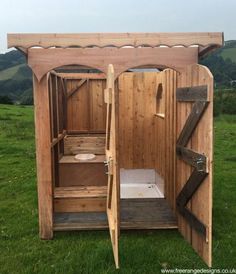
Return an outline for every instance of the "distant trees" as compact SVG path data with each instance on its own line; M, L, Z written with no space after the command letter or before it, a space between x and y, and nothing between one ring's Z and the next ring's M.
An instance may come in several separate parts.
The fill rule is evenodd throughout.
M200 61L200 63L207 66L211 71L214 76L214 78L216 85L216 89L214 95L214 116L218 115L222 113L236 114L236 92L235 83L231 80L236 80L236 63L232 62L228 57L225 61L221 55L222 51L227 48L236 48L236 41L228 41L224 47L216 51L212 54ZM14 76L6 80L0 80L0 103L6 104L17 103L27 105L33 104L32 85L32 73L30 68L25 65L21 65L18 69ZM4 54L0 54L0 71L13 67L20 64L25 64L26 60L24 55L18 51L14 50Z
M0 54L0 71L12 67L16 65L22 64L26 62L26 59L24 55L20 52L16 50L14 50L9 52L8 52L4 54Z
M214 93L214 116L217 116L221 114L236 114L236 89L230 89L222 88L220 89L216 89Z
M217 52L210 55L201 61L201 63L209 68L214 76L214 79L217 86L229 87L231 86L231 82L232 80L236 80L236 63L232 62L228 57L225 61L224 59L220 54L222 50L223 49L221 49L217 51Z
M1 96L0 94L0 104L13 104L12 100L7 96Z

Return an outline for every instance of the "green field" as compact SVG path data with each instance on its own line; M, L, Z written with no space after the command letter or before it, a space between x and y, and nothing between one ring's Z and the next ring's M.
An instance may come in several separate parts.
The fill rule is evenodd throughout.
M34 130L33 119L33 107L28 107L0 105L0 274L37 273L61 273L65 274L76 273L138 273L142 274L159 273L162 267L175 268L201 268L206 266L187 243L183 239L177 231L122 232L120 240L120 252L121 270L115 271L109 235L108 231L80 232L70 232L56 233L53 241L43 241L39 239L38 234L36 179L35 166ZM213 268L231 268L236 267L236 116L219 116L215 122L215 151L214 186L213 235Z

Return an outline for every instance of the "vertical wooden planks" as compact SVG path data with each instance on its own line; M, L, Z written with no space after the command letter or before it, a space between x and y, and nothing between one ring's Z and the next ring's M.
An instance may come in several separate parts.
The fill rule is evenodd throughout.
M165 135L165 116L159 116L155 115L155 141L154 139L155 147L155 168L159 175L163 177L164 179L165 173L164 174L165 167L166 156L165 153L165 140L166 142ZM163 87L163 92L162 96L166 96L164 79L165 81L164 73L162 73L162 72L157 74L156 83L156 87L158 87L160 83ZM155 103L157 103L157 98L155 98ZM157 89L156 92L157 94Z
M141 102L144 106L144 111L143 140L143 145L144 143L143 150L144 168L150 168L151 166L154 167L155 161L155 150L153 149L155 141L155 122L156 98L156 89L157 91L156 81L157 73L155 72L149 72L144 74L144 98L143 102Z
M53 203L52 199L53 195L52 182L52 169L51 146L51 134L50 115L49 98L48 77L46 74L40 82L39 82L35 76L33 77L34 83L34 93L35 115L35 124L36 146L37 174L38 186L38 199L39 219L40 237L43 239L51 239L53 236Z
M166 69L168 70L163 71L164 84L165 96L165 117L164 121L165 127L165 138L164 136L165 142L165 154L166 160L164 166L165 191L166 198L173 209L175 208L175 172L176 152L175 154L176 146L175 134L176 116L175 108L176 102L175 96L176 88L176 72L170 69Z
M73 105L72 96L68 98L66 98L67 102L67 109L66 107L67 111L67 129L68 131L72 131L73 129L73 118L74 120L73 113ZM67 93L68 95L68 93L72 88L72 80L67 80L65 81Z
M119 137L120 159L120 166L123 168L133 168L133 143L134 133L133 126L134 128L133 121L133 99L134 95L133 86L133 81L134 73L122 73L118 79L119 99Z
M133 90L134 94L133 99L133 168L139 168L144 167L144 141L145 143L144 136L144 119L145 115L144 110L145 95L144 84L144 73L134 73L134 79Z
M89 114L90 120L90 128L94 131L100 131L104 130L105 126L104 120L105 121L106 114L105 110L106 108L104 100L104 92L103 94L104 86L104 80L89 80L89 90L90 106L89 111L90 109L90 116Z
M58 98L59 114L58 112L59 116L58 118L59 120L59 133L62 133L64 128L63 120L64 118L65 113L64 112L64 100L63 91L62 82L60 78L61 77L57 77L58 91Z
M156 88L156 72L138 72L134 73L130 72L126 72L121 74L118 79L119 97L119 137L120 156L121 154L120 163L121 167L126 168L155 168L155 150L153 149L155 145L155 108L156 104L155 100Z
M67 117L68 131L81 132L105 132L106 116L106 107L104 101L104 95L103 91L106 84L104 79L88 79L86 84L85 82L72 96L68 97L67 102ZM68 79L67 82L67 92L68 92L76 88L81 79Z
M205 67L198 65L195 66L192 66L192 85L202 85L206 84L208 87L208 98L210 102L197 127L193 135L192 140L192 148L196 151L205 155L208 157L208 175L198 190L195 194L192 199L192 211L203 223L207 225L207 238L206 240L193 229L192 230L192 246L210 267L212 264L212 172L213 150L213 79L212 75L209 70Z
M107 117L107 120L110 119L110 129L108 126L106 133L107 137L110 130L110 135L109 142L110 144L108 149L106 149L106 157L108 165L108 182L107 213L110 235L112 244L115 263L117 268L119 268L119 247L120 215L119 207L120 201L120 185L119 176L120 172L119 159L118 143L119 121L119 95L117 91L117 86L115 85L114 74L114 70L111 64L108 66L107 81L107 91L111 93L112 99L110 103L108 100L107 106L108 110L112 105L111 112L111 117Z
M162 167L162 163L165 162L165 156L162 152L163 148L162 141L163 143L163 138L162 133L163 135L163 129L162 129L164 121L164 117L160 117L155 115L155 147L154 145L155 151L155 156L156 154L155 161L155 168L158 173L162 176L163 176ZM156 78L156 85L158 88L158 85L162 83L162 73L157 73ZM157 98L155 98L155 104L157 104ZM155 113L156 115L156 110ZM156 91L157 93L157 90Z
M73 130L76 129L85 130L89 130L89 95L86 83L80 87L78 91L74 93L71 97L72 97L72 124ZM72 80L72 89L77 87L75 86L79 85L77 80Z
M176 162L176 196L177 196L179 192L180 192L191 173L191 167L184 162L180 160L177 157ZM191 111L192 104L190 103L180 104L182 103L178 102L176 104L176 113L177 117L176 124L177 137L178 137L184 125L187 118ZM178 215L178 224L179 230L187 241L191 243L191 229L187 222L186 222L182 216ZM177 81L177 87L184 87L190 85L191 78L188 70L187 70L182 73L178 74ZM191 208L191 201L188 206Z
M212 263L211 259L212 245L212 186L212 146L213 124L212 126L213 118L212 110L213 90L213 77L207 68L200 65L194 64L181 73L178 77L178 87L198 86L206 84L208 86L209 100L209 104L194 132L190 142L189 142L188 147L199 153L204 154L208 159L208 175L192 198L188 206L189 208L197 218L207 226L207 235L206 239L189 226L186 220L179 216L178 217L179 229L183 235L190 243L197 252L210 267ZM179 159L177 159L177 195L187 180L191 172L191 167ZM178 117L177 121L178 135L181 130L191 109L191 103L184 102L177 102L177 113Z

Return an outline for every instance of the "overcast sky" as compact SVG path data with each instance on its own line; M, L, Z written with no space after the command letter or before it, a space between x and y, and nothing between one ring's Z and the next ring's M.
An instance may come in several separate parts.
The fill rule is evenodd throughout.
M225 40L236 39L236 0L151 0L51 0L0 0L0 52L6 51L7 46L6 33L66 33L89 32L180 32L199 31L203 32L216 31L223 31L225 35Z

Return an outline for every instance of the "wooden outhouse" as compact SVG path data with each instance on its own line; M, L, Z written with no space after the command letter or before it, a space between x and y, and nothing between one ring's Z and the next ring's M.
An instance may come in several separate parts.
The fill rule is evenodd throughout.
M38 196L40 236L43 239L52 239L54 231L70 230L109 229L116 267L120 267L118 252L120 229L177 229L209 266L211 266L212 240L212 187L213 81L212 73L205 67L198 64L198 59L223 44L223 33L98 33L96 34L8 34L8 47L15 47L26 54L29 65L33 71L36 141ZM90 156L90 160L81 160L81 156ZM79 161L75 155L80 156Z

